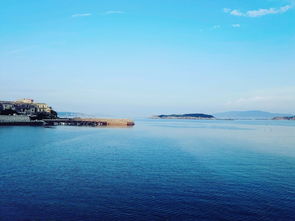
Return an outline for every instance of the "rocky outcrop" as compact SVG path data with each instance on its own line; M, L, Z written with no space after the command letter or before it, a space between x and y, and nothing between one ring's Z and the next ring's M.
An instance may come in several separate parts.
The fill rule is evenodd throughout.
M8 116L17 115L28 116L32 118L30 119L36 120L49 119L53 119L57 118L57 112L54 111L50 106L45 103L35 103L34 100L30 99L20 99L22 100L12 101L0 101L0 115L4 115Z
M158 119L214 119L216 118L212 115L205 114L199 113L195 113L191 114L179 114L163 115L156 115L151 118Z
M285 117L274 117L273 120L295 120L295 116L288 116L290 117L287 116Z

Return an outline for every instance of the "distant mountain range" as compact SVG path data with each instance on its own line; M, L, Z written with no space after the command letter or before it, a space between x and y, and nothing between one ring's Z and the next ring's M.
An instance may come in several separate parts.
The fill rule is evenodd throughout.
M58 117L63 118L68 118L83 117L94 117L91 115L85 114L85 113L69 112L58 112Z
M257 119L255 120L264 119L272 119L276 117L281 117L292 116L292 114L288 114L274 113L267 112L255 110L251 111L234 111L218 113L214 114L215 117L219 119L245 119L243 120L250 119Z

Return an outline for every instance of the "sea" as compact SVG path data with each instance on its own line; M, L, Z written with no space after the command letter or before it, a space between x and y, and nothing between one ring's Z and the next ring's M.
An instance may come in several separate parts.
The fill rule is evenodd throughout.
M257 121L189 120L137 119L133 128L100 128L61 126L53 127L0 127L0 221L65 221L136 220L151 221L155 220L188 221L295 221L295 121Z

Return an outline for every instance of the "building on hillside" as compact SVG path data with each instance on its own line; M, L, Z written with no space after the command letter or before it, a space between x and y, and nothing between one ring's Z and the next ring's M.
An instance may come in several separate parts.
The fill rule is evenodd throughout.
M22 99L14 102L12 101L0 101L0 115L26 115L32 117L38 117L36 118L43 117L56 118L57 116L56 112L49 106L45 103L34 103L33 99Z
M24 98L24 99L17 100L16 103L20 103L33 104L34 102L34 100L32 99L28 99Z
M34 104L26 103L21 103L17 102L16 104L15 102L15 108L16 112L22 115L33 115L38 112L37 108Z
M44 103L34 103L35 107L36 105L37 111L38 112L49 112L53 109L46 104Z
M15 107L14 102L6 101L0 101L0 111L6 110L10 109L8 110L15 110Z

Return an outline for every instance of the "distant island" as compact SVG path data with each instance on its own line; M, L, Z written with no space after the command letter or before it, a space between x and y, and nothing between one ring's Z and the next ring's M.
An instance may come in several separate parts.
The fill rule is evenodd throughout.
M208 114L199 113L183 114L167 114L157 115L150 117L153 119L185 119L214 120L212 119L219 120L295 120L295 116L291 114L287 114L273 113L262 111L228 111L230 112L217 113L212 115Z
M190 114L179 114L163 115L156 115L151 118L156 119L203 119L207 120L211 119L215 119L216 118L212 115L205 114L199 113L194 113Z
M285 117L274 117L273 120L295 120L295 116L288 116L290 117L287 116Z

